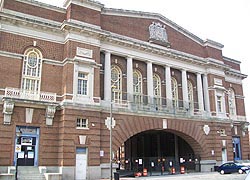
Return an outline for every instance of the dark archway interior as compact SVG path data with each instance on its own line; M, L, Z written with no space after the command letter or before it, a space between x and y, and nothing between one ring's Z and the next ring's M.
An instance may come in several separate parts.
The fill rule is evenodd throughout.
M128 169L135 169L135 167L147 168L153 170L157 170L156 166L160 171L166 167L168 168L172 165L178 168L181 164L194 162L197 161L197 159L192 148L184 139L177 135L173 133L165 131L159 130L152 130L148 131L142 132L133 136L127 140L124 144L124 166ZM192 169L195 169L194 163L193 164Z

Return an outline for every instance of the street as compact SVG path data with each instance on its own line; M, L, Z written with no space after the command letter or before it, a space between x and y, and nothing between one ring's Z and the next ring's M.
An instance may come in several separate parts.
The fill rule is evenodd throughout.
M129 178L120 178L120 180L161 180L165 179L170 180L191 180L195 179L209 180L213 179L220 180L244 180L247 175L245 174L236 174L238 173L232 174L228 174L222 175L216 172L211 172L207 173L199 173L181 174L174 175L158 176L143 177Z

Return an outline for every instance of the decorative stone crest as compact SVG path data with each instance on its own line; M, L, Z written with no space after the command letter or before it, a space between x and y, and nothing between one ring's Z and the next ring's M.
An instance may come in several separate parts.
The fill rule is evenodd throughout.
M149 34L150 32L149 42L154 42L163 44L168 46L170 45L168 41L168 38L167 33L165 27L166 26L159 23L153 22L152 23L149 27Z
M46 115L46 125L53 125L53 120L56 109L56 106L50 105L48 107L47 105L46 113L45 117Z
M208 135L210 131L210 127L208 125L204 125L203 128L204 133L207 135Z
M8 124L8 126L11 122L11 116L13 113L14 106L14 102L8 101L4 101L3 109L4 119L4 124Z

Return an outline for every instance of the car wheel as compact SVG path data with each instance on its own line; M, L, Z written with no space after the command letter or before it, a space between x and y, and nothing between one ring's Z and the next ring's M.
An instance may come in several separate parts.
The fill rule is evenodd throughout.
M224 175L222 174L225 174L224 170L222 170L221 169L220 174Z
M243 170L241 169L239 169L238 172L239 174L243 174Z

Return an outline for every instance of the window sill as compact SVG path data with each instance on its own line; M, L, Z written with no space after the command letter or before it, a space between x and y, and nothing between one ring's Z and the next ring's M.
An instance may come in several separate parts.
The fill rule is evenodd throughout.
M80 130L89 130L89 128L88 127L84 128L86 127L78 127L75 129Z

